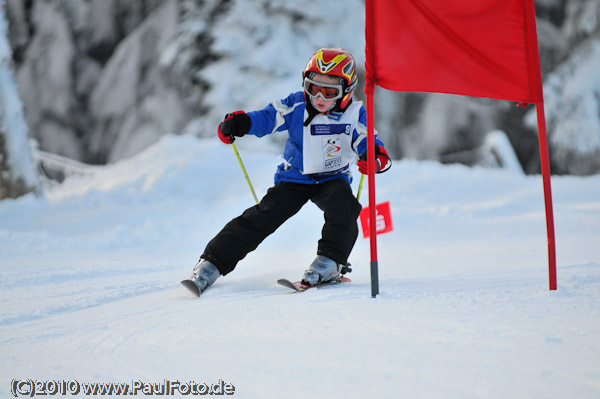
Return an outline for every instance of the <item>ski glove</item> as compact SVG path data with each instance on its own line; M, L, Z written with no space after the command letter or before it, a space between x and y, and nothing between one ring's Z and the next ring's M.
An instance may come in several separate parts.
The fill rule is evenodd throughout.
M222 122L218 125L218 136L221 141L226 144L233 144L235 137L242 137L249 131L251 123L250 118L244 111L240 110L227 114Z
M377 168L376 173L382 173L388 170L391 166L391 160L387 152L383 146L375 145L375 151L377 164ZM367 151L360 155L359 160L357 163L360 173L364 174L368 174L368 170Z

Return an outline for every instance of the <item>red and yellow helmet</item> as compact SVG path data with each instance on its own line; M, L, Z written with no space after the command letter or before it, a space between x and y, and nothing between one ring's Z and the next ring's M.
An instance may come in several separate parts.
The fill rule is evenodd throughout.
M335 109L344 110L350 102L355 88L358 81L356 71L354 58L350 52L341 48L322 48L313 54L303 72L303 85L305 77L311 79L312 73L315 73L339 77L343 90L343 96L337 102Z

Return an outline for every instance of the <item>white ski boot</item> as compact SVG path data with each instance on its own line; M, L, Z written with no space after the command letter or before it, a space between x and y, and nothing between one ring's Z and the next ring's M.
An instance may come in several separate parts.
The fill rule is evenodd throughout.
M317 257L305 272L301 282L313 286L322 283L338 280L340 277L340 267L334 260L322 255L318 255Z
M192 291L198 296L215 282L218 277L220 277L220 273L214 264L202 258L195 266L193 270L193 273L189 280L185 280L181 282L184 286Z

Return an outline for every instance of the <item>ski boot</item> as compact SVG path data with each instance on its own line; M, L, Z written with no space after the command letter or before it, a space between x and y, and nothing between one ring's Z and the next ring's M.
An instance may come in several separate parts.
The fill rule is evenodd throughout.
M190 279L181 281L182 286L183 285L198 296L215 282L218 277L220 277L220 273L214 264L202 258L195 266L193 270L193 273Z
M305 272L302 279L302 283L312 286L323 283L334 281L340 279L340 265L333 260L323 255L318 255L317 257Z

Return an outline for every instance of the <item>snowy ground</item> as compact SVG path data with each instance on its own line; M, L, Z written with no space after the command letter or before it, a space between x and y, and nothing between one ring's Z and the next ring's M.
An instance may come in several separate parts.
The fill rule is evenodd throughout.
M600 177L553 177L559 290L548 291L546 237L541 178L490 170L408 161L396 162L390 172L378 177L377 202L391 201L395 231L379 236L380 294L375 300L370 295L368 242L360 237L351 260L354 266L351 284L295 294L276 284L278 277L298 278L314 256L323 216L311 203L246 258L231 275L222 278L199 299L192 298L178 282L189 273L207 241L230 219L254 203L231 149L214 140L202 141L188 137L167 137L138 156L68 181L47 191L45 197L0 201L0 397L9 398L13 379L91 382L160 383L166 380L213 384L222 380L235 386L234 398L290 397L365 398L419 397L444 398L599 398L600 388ZM240 152L260 196L271 185L276 154L248 151L256 138L240 139Z

